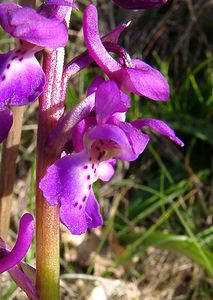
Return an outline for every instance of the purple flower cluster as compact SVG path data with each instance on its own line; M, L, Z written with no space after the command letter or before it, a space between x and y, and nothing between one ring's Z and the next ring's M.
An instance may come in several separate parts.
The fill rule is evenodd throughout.
M92 189L93 183L99 179L103 181L109 181L114 173L114 168L117 160L128 161L135 161L146 147L151 137L141 131L147 126L170 139L178 145L183 147L183 142L176 136L174 131L163 121L152 119L140 119L130 122L126 122L126 114L131 105L128 93L132 93L149 98L156 101L166 101L169 97L169 87L167 81L161 73L141 60L132 58L118 43L119 36L128 25L121 25L103 37L99 35L97 8L91 3L85 10L83 18L83 31L87 51L72 60L64 69L64 75L69 77L86 67L94 61L108 77L108 81L100 76L96 78L88 89L86 97L63 116L51 133L46 144L46 150L53 152L61 157L50 166L39 185L48 204L52 206L59 205L61 222L74 234L82 234L89 228L97 227L103 223L99 205ZM38 10L13 3L0 3L0 24L4 30L16 39L16 48L0 55L0 142L6 139L13 122L13 117L9 107L30 104L38 98L43 91L45 84L45 75L35 56L37 52L46 51L65 46L68 40L68 32L64 21L70 7L78 9L73 0L45 0ZM17 241L13 249L9 250L4 241L0 239L0 274L8 269L12 277L31 299L38 299L34 285L34 270L21 261L29 248L33 237L33 220L31 214L25 214L21 219ZM140 0L136 1L113 1L123 8L132 9L153 7L167 2L162 0ZM117 60L111 56L111 52L117 55Z
M85 9L83 20L83 26L85 42L90 56L108 76L109 80L98 77L89 88L87 97L63 117L53 131L47 145L49 149L54 149L59 152L66 148L66 153L48 169L47 173L40 183L40 187L49 205L60 205L60 220L74 235L83 233L89 228L97 227L102 224L102 219L99 206L92 189L92 184L99 178L103 181L108 181L114 174L114 167L116 160L133 161L143 152L149 141L149 136L141 132L142 128L146 126L169 138L177 144L183 146L182 142L176 136L173 130L161 120L147 119L140 119L129 123L124 120L130 104L130 99L125 92L131 92L157 100L166 101L169 96L169 87L166 80L161 73L138 59L131 59L124 49L120 47L116 40L122 30L118 29L101 39L98 30L97 8L91 4ZM107 51L113 49L121 56L117 62ZM77 61L80 66L81 59L85 59L86 54ZM87 62L91 60L87 56ZM73 68L71 63L69 70ZM76 65L76 60L72 63Z

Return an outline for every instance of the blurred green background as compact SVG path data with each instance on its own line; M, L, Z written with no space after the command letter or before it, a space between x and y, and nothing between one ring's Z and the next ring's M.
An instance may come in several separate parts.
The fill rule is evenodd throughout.
M159 103L133 95L131 108L128 114L129 121L139 118L148 117L161 119L167 122L184 142L186 146L181 149L165 138L154 133L150 133L152 138L147 148L137 161L130 164L118 162L115 176L108 184L95 183L95 192L100 203L104 221L104 226L79 237L72 237L66 229L62 226L61 259L61 268L62 274L61 287L62 299L127 299L160 300L169 299L180 300L184 299L209 300L213 298L213 254L212 250L213 232L212 220L213 216L212 138L213 132L213 59L212 55L213 45L213 2L209 0L169 0L167 4L158 9L143 11L125 11L113 5L111 1L102 0L93 2L97 4L100 16L100 31L104 34L122 22L133 21L119 41L131 55L142 59L162 72L168 80L171 88L171 97L167 103ZM27 209L34 213L35 154L37 113L38 104L36 103L26 109L22 138L17 165L17 176L14 193L13 214L11 224L11 238L15 236L20 215ZM90 1L78 1L80 12L73 12L70 28L70 42L66 49L67 61L85 49L81 24L83 9ZM94 63L92 67L81 72L70 83L67 95L67 109L84 97L87 88L96 74L102 73ZM20 291L13 296L16 288L5 276L3 299L25 299ZM0 48L3 53L14 41L1 33ZM32 246L27 260L33 264L35 250Z

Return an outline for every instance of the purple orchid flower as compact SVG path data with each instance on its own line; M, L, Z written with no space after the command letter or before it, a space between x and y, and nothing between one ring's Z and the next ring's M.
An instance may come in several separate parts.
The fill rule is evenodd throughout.
M89 52L92 57L99 66L107 75L111 79L115 80L119 86L123 91L132 92L138 95L144 96L159 101L166 101L169 97L169 87L167 81L160 72L152 68L152 67L138 59L131 59L125 50L121 48L118 44L111 43L103 44L100 37L98 27L98 17L96 8L93 4L89 4L85 10L83 18L83 27L85 42ZM117 61L110 55L107 49L110 51L116 52L121 58Z
M175 135L174 131L162 121L146 119L136 121L132 123L125 122L125 115L130 105L130 100L128 96L120 90L116 83L111 80L103 82L99 79L90 89L91 93L86 99L71 110L59 123L53 131L49 141L51 146L54 144L53 139L59 143L61 137L65 134L66 141L63 140L63 145L67 142L71 141L72 147L72 153L61 158L54 163L47 171L47 173L41 181L39 186L43 193L49 205L60 205L60 221L71 230L72 234L80 234L85 232L89 228L97 227L102 224L99 206L92 190L92 184L99 178L104 181L110 180L114 173L113 165L117 159L128 161L133 161L143 152L149 140L149 136L141 132L138 128L146 126L149 126L171 139L178 144L182 146L182 143Z
M38 298L35 287L32 282L30 274L34 273L33 268L22 262L21 261L25 256L31 244L33 238L34 230L34 223L32 215L28 213L25 213L20 220L18 236L15 244L12 250L10 251L2 239L0 239L0 273L8 271L13 279L26 293L30 299L37 300Z
M145 9L152 8L163 5L164 4L168 1L166 0L113 0L114 3L120 7L126 9Z
M12 116L6 109L7 106L19 106L28 104L36 100L43 91L45 83L45 75L39 63L35 57L35 54L45 48L55 48L63 46L68 42L68 35L66 26L60 21L55 18L49 18L42 14L42 9L40 13L29 7L23 7L14 3L0 3L0 24L4 30L14 37L20 40L15 49L4 54L0 54L0 108L1 124L3 124L0 134L0 142L2 142L6 137L11 125Z

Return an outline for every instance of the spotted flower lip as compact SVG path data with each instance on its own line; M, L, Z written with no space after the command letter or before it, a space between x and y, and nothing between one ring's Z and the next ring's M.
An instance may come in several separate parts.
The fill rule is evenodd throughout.
M0 273L7 271L9 272L11 276L14 280L26 293L30 299L38 300L35 285L34 287L31 281L22 269L23 268L17 266L25 256L31 244L33 238L34 230L34 223L32 215L27 213L22 216L20 221L18 235L16 242L12 250L9 250L4 241L0 238Z
M87 6L84 12L83 21L83 29L86 46L91 56L99 66L107 75L111 79L115 80L122 90L144 96L157 101L166 101L169 97L169 86L166 80L162 74L147 64L137 59L131 59L127 53L123 49L119 50L119 45L115 43L114 48L118 49L122 55L120 59L117 61L111 56L104 46L99 35L97 8L92 4Z
M0 24L4 30L14 37L28 42L41 47L54 48L65 46L68 40L68 35L66 26L61 22L56 19L47 18L32 8L28 7L23 7L17 4L13 3L0 3Z
M49 205L60 205L60 221L74 234L80 234L85 232L89 228L97 227L102 224L102 218L100 214L100 209L92 189L92 184L99 179L107 181L114 175L114 164L116 160L134 161L143 152L149 141L149 136L141 131L140 129L147 126L168 137L178 144L181 143L171 128L163 122L159 120L145 119L140 119L131 123L125 122L125 119L119 114L125 114L129 108L130 100L128 96L120 90L116 82L112 80L105 81L98 77L89 89L92 93L63 117L51 136L51 145L54 145L54 138L56 143L60 144L61 137L65 134L66 138L62 145L69 142L72 144L70 154L64 156L58 160L48 168L47 172L40 182L39 186Z
M13 121L13 117L12 113L8 108L0 106L0 118L1 122L0 131L0 143L4 141L7 137L9 131L12 126Z
M120 7L126 9L144 9L157 7L162 5L166 3L168 1L166 0L113 0L114 3Z

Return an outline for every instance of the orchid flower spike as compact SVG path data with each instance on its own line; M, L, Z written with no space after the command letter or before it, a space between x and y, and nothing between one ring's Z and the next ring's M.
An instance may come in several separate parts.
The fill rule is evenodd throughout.
M43 91L45 83L45 75L39 63L35 57L35 53L42 50L44 48L55 48L65 46L68 40L68 34L66 26L60 21L55 18L51 18L44 15L44 11L39 13L31 7L23 7L14 3L5 3L0 3L0 24L5 31L15 38L19 40L15 49L3 54L0 54L0 116L1 120L0 137L0 142L5 139L12 124L12 117L6 108L9 106L20 106L29 104L36 100Z
M106 73L109 78L115 80L121 89L125 92L130 92L159 101L166 101L169 97L169 87L167 81L160 72L152 68L152 67L138 59L131 59L126 51L117 44L108 42L108 43L103 44L99 34L97 8L92 4L87 6L84 12L83 21L83 27L85 42L89 53L102 70ZM120 59L117 61L110 55L107 49L119 55Z
M145 9L157 7L162 5L166 3L168 1L166 0L113 0L114 3L120 7L126 9L135 9L133 10L141 9Z
M116 82L111 80L105 81L98 78L89 89L88 96L68 113L59 123L54 129L50 139L50 144L53 145L55 137L55 143L60 144L61 138L64 134L67 139L62 145L71 144L70 150L70 154L65 155L48 168L47 173L40 182L39 186L49 205L60 205L60 221L74 234L80 234L85 232L89 228L93 228L102 224L102 219L99 206L92 189L92 184L99 179L106 181L110 180L114 173L114 165L117 159L127 161L134 161L144 150L149 141L149 136L141 132L140 128L147 126L168 137L178 144L182 145L180 140L176 137L174 132L170 127L160 120L143 119L130 123L125 122L125 115L130 105L130 98L120 90Z
M12 250L9 250L4 241L0 237L0 274L6 271L8 271L13 279L26 293L30 299L36 300L38 299L35 287L29 277L29 273L32 273L33 268L29 266L21 262L21 261L25 256L31 244L33 238L34 230L34 223L32 215L27 213L22 216L20 221L18 235L16 242Z

